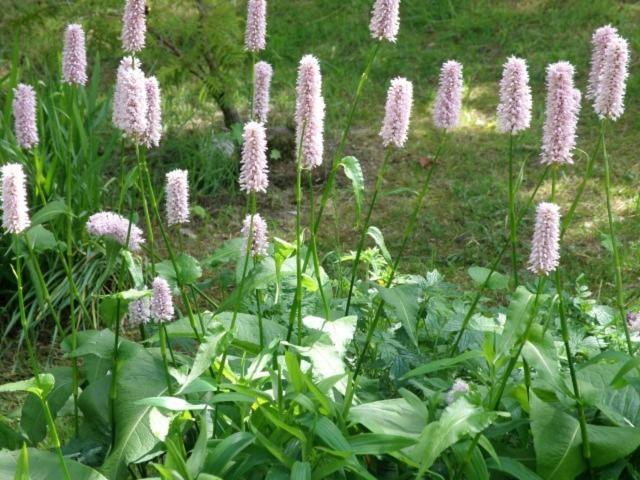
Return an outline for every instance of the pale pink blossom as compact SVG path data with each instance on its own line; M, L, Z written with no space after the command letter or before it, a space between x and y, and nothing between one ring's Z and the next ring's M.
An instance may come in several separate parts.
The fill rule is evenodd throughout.
M115 126L123 131L125 135L137 143L142 143L147 133L148 123L148 109L146 77L139 67L139 62L128 56L122 60L118 72L114 100L114 107L113 119Z
M248 122L245 126L243 135L244 139L241 163L241 168L239 182L241 190L247 192L261 192L266 193L268 185L268 168L266 152L267 148L266 134L264 126L260 123L256 122Z
M178 224L189 223L189 195L188 174L187 170L182 170L176 169L166 174L166 185L165 189L166 195L166 206L167 224L170 226Z
M470 388L467 382L460 378L456 378L452 387L448 392L446 398L448 404L452 404L459 396L469 393Z
M162 133L162 121L161 98L161 93L157 77L151 76L145 79L145 83L147 103L147 112L146 116L147 122L147 126L143 138L143 143L149 148L159 146Z
M151 299L148 297L144 297L137 300L130 302L128 306L128 324L131 326L136 326L148 323L150 319L151 313L150 309L151 305Z
M592 47L591 66L586 97L591 100L595 101L599 90L600 82L600 78L603 72L605 61L605 52L610 41L614 38L618 36L618 30L610 25L607 25L599 28L593 33L591 43Z
M266 49L266 9L267 7L266 0L248 0L247 7L247 18L245 36L245 47L247 51L255 52Z
M400 24L399 9L400 11L400 0L376 0L373 9L370 25L370 29L372 37L379 40L386 40L390 42L396 42Z
M253 119L266 125L269 111L270 93L271 82L273 73L273 69L271 65L262 61L255 64L254 69L254 87L253 110Z
M87 232L91 235L110 239L123 246L128 246L129 250L136 252L140 251L141 247L145 240L141 229L126 218L116 213L104 211L94 214L90 217L86 225Z
M599 87L595 100L594 108L600 118L606 118L616 121L624 112L625 107L624 102L626 88L626 84L629 73L629 46L626 40L618 36L610 40L604 55L604 65L600 76Z
M247 215L244 220L241 232L244 239L243 248L243 253L247 248L247 241L251 231L251 251L254 256L266 256L268 249L268 234L266 222L262 218L257 212L253 217L253 222L251 215Z
M443 64L440 74L439 81L439 86L434 106L433 118L434 124L437 128L448 130L455 128L458 124L462 105L463 73L463 66L458 61L450 60Z
M85 40L85 34L81 25L77 24L71 24L67 26L64 36L64 44L62 56L62 73L63 81L66 83L85 86L88 80L86 71L87 67Z
M12 234L19 234L31 226L29 215L27 199L26 178L22 165L14 163L4 165L1 169L2 209L3 213L2 220L3 227L6 232Z
M413 83L403 77L397 77L391 81L391 84L388 90L383 125L380 134L383 140L383 145L386 147L392 144L401 149L405 144L408 137L409 126L413 100Z
M545 202L538 204L531 249L528 265L528 269L533 273L537 275L548 275L554 271L559 264L560 254L560 212L559 208L556 204Z
M146 24L146 16L145 12L146 6L146 0L126 0L125 8L123 18L123 24L121 36L123 51L130 53L135 53L140 51L145 47Z
M497 108L497 128L499 132L506 133L515 134L529 128L531 120L532 98L526 61L522 59L514 57L510 57L504 65L503 74L500 84L500 102Z
M541 162L546 165L555 164L573 164L572 153L575 147L577 124L580 110L581 94L574 86L574 68L569 62L559 62L547 66L547 93Z
M36 116L36 93L32 86L24 84L19 84L13 91L14 95L13 102L14 128L17 143L21 148L29 150L38 145L39 141Z
M296 89L297 93L296 102L296 152L300 152L302 167L312 169L322 164L324 151L324 135L325 103L322 94L322 80L319 61L312 55L305 55L301 60L298 70L298 75Z
M151 317L159 323L167 322L172 320L174 316L174 308L171 290L167 281L161 277L157 277L153 280L152 287L153 293L151 301L151 305L150 309L151 313Z

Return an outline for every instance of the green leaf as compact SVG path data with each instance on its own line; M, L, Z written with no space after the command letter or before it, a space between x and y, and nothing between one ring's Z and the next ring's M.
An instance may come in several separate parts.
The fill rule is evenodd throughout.
M479 433L492 423L498 414L494 412L487 412L471 404L464 398L460 398L445 409L440 419L427 425L420 437L417 445L411 453L412 458L420 464L420 472L424 473L434 463L441 453L467 435Z
M195 283L202 275L202 269L199 262L193 257L185 253L179 253L175 258L176 265L178 274L183 285L187 285ZM173 264L170 260L165 260L155 265L157 273L166 280L173 286L177 286L177 276Z
M499 457L499 464L494 459L490 459L486 462L489 469L499 471L507 474L519 480L542 480L542 478L518 461L509 457Z
M350 448L353 453L357 455L377 455L386 454L409 447L415 444L417 440L401 436L370 433L364 433L349 438Z
M482 357L483 353L477 350L465 352L455 357L436 360L420 366L410 371L403 376L400 380L406 380L418 376L450 368L466 361Z
M226 346L226 342L223 341L228 333L220 327L217 333L208 334L199 346L191 368L181 388L179 393L185 389L189 384L209 368L219 352L221 350Z
M513 295L507 311L507 318L503 332L499 339L499 345L496 350L501 355L508 355L510 350L514 343L524 332L530 309L535 295L530 292L523 286L519 286Z
M569 393L561 374L560 365L557 355L554 339L550 332L544 333L542 326L534 325L530 331L528 339L523 348L522 354L529 364L534 367L537 373L536 383L543 383L551 387L560 393L565 394Z
M290 480L311 480L311 466L308 462L304 462L296 461L293 466L291 470L291 475Z
M374 241L380 250L383 256L388 263L392 262L391 256L386 246L383 235L379 228L375 226L370 226L367 231L367 233Z
M47 433L47 423L45 414L40 400L36 395L32 394L27 397L23 406L20 421L21 426L33 444L37 444L43 440ZM54 386L47 396L47 401L54 419L58 412L64 405L72 393L73 386L72 377L72 371L71 367L54 367L50 372L54 377Z
M124 260L136 290L141 290L145 288L144 281L144 277L142 269L142 265L140 261L132 255L132 253L127 250L122 250L121 255Z
M364 176L358 159L352 156L347 156L342 159L340 163L344 170L346 176L351 180L355 203L356 226L358 224L361 216L362 200L365 188Z
M28 229L26 233L29 243L35 252L40 253L56 249L58 244L53 233L45 228L41 225L35 225Z
M189 457L186 462L186 465L189 475L194 478L201 478L202 477L197 475L202 471L207 455L207 439L208 435L206 418L207 412L202 412L198 422L199 432L198 437Z
M0 392L14 392L23 391L32 393L42 398L45 398L55 385L55 378L52 374L46 373L44 374L40 374L36 377L21 381L9 383L0 386Z
M53 220L59 216L67 213L65 202L61 200L55 200L48 203L39 210L32 215L31 222L31 226L36 226Z
M223 440L210 452L206 459L204 469L206 472L222 476L230 466L230 462L238 455L248 447L254 443L255 438L251 433L245 432L236 432Z
M233 336L232 343L245 349L251 352L256 353L260 351L260 340L259 323L256 316L242 313L238 313L236 320L235 330L231 332ZM286 338L287 332L287 328L269 319L263 318L263 325L264 343L268 345L275 340ZM219 321L226 329L230 328L233 316L233 312L222 312L214 317L214 320Z
M495 290L503 290L508 288L509 284L509 277L505 275L495 271L492 274L490 269L477 266L473 266L468 269L468 272L473 281L478 285L483 285L489 277L487 284L488 288Z
M204 404L193 404L179 397L164 396L160 397L150 397L136 401L136 405L147 405L162 408L173 411L194 410L204 410L208 408L208 405Z
M243 243L243 238L232 238L232 239L225 241L219 248L214 251L214 253L207 257L203 262L212 266L215 266L237 261L241 255L241 250Z
M27 453L29 462L28 467L28 476L29 480L57 480L64 479L65 475L57 455L52 452L30 448ZM0 478L5 479L9 479L14 478L15 473L18 468L19 457L22 455L21 451L0 451ZM89 467L65 458L65 463L73 480L108 480L102 475Z
M149 405L138 405L136 401L153 396L163 396L167 390L162 360L139 346L134 354L118 369L117 383L117 390L118 394L115 405L116 417L116 434L115 445L103 466L103 470L111 480L119 480L124 478L128 475L127 465L138 460L153 450L158 442L150 423L150 413L153 407Z
M418 343L416 329L417 318L420 306L418 302L419 292L419 287L414 284L404 284L391 288L379 288L380 295L386 304L387 310L391 310L392 314L390 316L394 319L401 322L408 336L414 345L418 348Z

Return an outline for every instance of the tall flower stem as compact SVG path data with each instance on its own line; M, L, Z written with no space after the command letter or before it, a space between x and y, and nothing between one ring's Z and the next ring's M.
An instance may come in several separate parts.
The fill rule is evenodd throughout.
M295 305L297 316L298 343L301 343L302 337L302 275L303 271L301 262L302 248L301 233L302 235L301 222L302 211L301 213L302 193L301 181L302 173L302 155L300 150L298 156L296 163L296 189L295 193L296 207L296 294L296 300ZM289 337L291 332L287 332Z
M616 302L619 310L621 323L622 323L629 355L633 356L633 348L627 323L624 302L624 289L622 279L621 263L619 254L618 245L615 233L610 190L611 190L610 171L609 160L605 140L606 120L602 120L600 133L605 173L604 178L604 182L608 219L614 266L616 290Z
M55 449L63 471L66 480L72 480L72 479L61 448L61 444L55 423L47 400L44 396L38 395L42 406L49 429L51 437L51 441Z
M518 278L517 240L516 209L516 196L513 166L514 135L510 135L509 138L509 216L510 238L512 262L512 272L514 287L516 289L519 283Z
M511 243L507 240L492 264L489 273L479 288L464 318L460 329L449 351L449 356L454 356L456 350L463 335L466 330L471 319L476 310L478 304L483 292L486 289L493 274L497 269ZM519 226L522 220L528 211L535 198L539 189L546 178L551 167L547 166L545 169L528 200L518 216L516 220L516 226Z
M487 411L495 411L499 405L507 385L510 376L517 364L518 360L527 341L532 327L538 311L539 302L539 298L546 282L546 277L539 277L536 291L531 311L524 331L518 343L516 351L511 357L497 385L497 390L489 392L489 402L487 406ZM461 477L462 466L467 464L476 447L481 436L481 431L473 438L469 447L465 453L459 467L454 474L452 478L455 480Z
M316 235L312 231L310 237L312 256L316 278L324 310L325 317L325 321L329 321L331 316L329 304L323 286L322 282L319 258L317 247ZM310 211L310 217L309 221L310 225L314 225L315 209L315 202L312 175L310 170L308 176Z
M159 326L159 335L160 341L161 355L163 363L166 382L169 395L173 395L173 391L171 383L171 377L169 371L169 367L167 355L167 335L166 326L162 322Z
M316 215L315 221L312 228L312 234L317 235L324 211L327 204L333 193L336 177L339 170L347 139L351 129L355 112L361 96L369 77L370 72L381 46L381 42L376 42L369 55L367 62L356 89L354 97L347 115L345 125L341 135L339 143L333 158L331 170L330 170ZM290 314L290 323L294 320L297 310L298 298L294 299L292 311ZM311 257L311 250L307 251L302 269L305 270Z
M362 228L358 244L354 261L352 266L350 283L345 310L345 316L349 314L352 296L359 265L360 259L370 224L371 217L379 194L381 190L387 165L393 152L392 148L388 147L385 152L382 164L378 170L376 182L374 190Z
M249 206L250 216L249 229L246 242L243 269L242 274L238 288L238 295L234 309L229 329L232 332L235 328L239 311L242 301L245 281L248 271L248 267L251 257L254 229L254 219L257 209L255 192L251 192L249 195ZM224 370L228 353L228 349L225 349L220 364L218 375L219 382L221 380ZM217 415L217 408L216 410L216 417Z
M413 210L408 223L404 230L401 245L394 262L389 276L384 287L388 288L391 286L408 242L411 237L416 224L419 213L423 207L424 201L428 192L432 176L438 161L445 146L446 140L446 133L441 140L424 182L414 204ZM364 346L357 359L353 377L354 383L361 372L363 362L375 331L382 315L384 304L382 299L377 308L373 319L367 333Z
M590 478L594 478L591 459L591 452L588 432L583 402L580 391L574 364L574 360L569 343L569 332L563 304L563 296L562 275L559 269L556 272L556 284L558 299L558 307L561 324L562 337L566 352L573 389L576 402L582 440L582 446L583 454L588 470Z

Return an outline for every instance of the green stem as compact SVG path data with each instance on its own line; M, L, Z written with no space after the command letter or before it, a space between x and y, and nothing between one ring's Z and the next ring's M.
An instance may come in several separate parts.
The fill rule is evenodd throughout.
M113 355L112 378L109 394L109 398L111 410L111 423L112 430L111 432L112 438L111 449L115 448L116 438L116 411L117 389L118 358L119 348L120 322L120 314L121 302L119 297L116 302L116 308L115 329Z
M264 348L264 339L263 320L262 313L261 296L261 292L258 290L256 290L255 297L256 297L257 313L258 318L259 334L260 346L261 352Z
M329 321L331 318L329 303L325 294L321 276L320 264L318 255L316 235L312 231L310 240L311 244L312 256L316 278L324 310L325 317L325 321ZM311 170L308 173L309 194L310 210L310 217L309 221L310 225L314 225L315 211L315 202L313 184Z
M393 152L392 148L388 147L385 152L382 164L378 170L374 191L368 209L361 231L354 261L352 266L350 283L345 310L345 316L349 315L351 301L360 259L370 224L371 217L379 194L381 190L385 171L390 158Z
M608 219L614 264L614 268L616 289L616 302L619 310L621 323L622 323L629 355L633 356L633 348L627 323L624 302L624 289L622 281L622 276L621 265L614 225L610 191L611 189L609 160L606 148L605 138L606 120L602 120L601 125L601 140L603 155L605 174L604 181Z
M408 242L411 237L416 224L419 213L423 206L433 173L446 143L446 134L442 139L433 160L421 189L415 202L414 206L409 222L405 228L400 248L393 264L391 272L385 286L388 288L391 286ZM372 322L368 330L364 346L358 357L353 377L354 383L361 372L363 362L373 336L383 312L384 301L381 300L377 308ZM347 407L351 402L346 402Z
M39 396L49 429L51 436L52 442L56 451L58 457L66 479L68 480L72 480L71 476L64 458L59 437L55 423L46 398Z
M295 193L296 207L296 292L296 302L295 306L297 313L298 342L300 345L302 338L302 322L301 318L302 288L302 271L301 258L302 252L301 233L301 217L302 189L301 185L302 167L302 157L300 151L296 163L296 189Z
M557 289L559 314L561 322L562 337L566 352L574 394L576 401L582 440L582 449L584 458L586 463L590 478L594 478L593 470L591 460L591 453L584 407L578 383L572 354L569 343L569 334L568 327L563 305L563 295L562 278L560 270L556 270L556 285Z
M491 266L489 273L479 288L462 322L461 328L458 332L449 352L449 356L454 356L456 350L463 335L466 330L471 319L476 309L483 292L486 288L493 274L496 270L507 250L510 245L510 239L503 244L503 247ZM537 193L548 173L551 167L547 166L545 169L530 197L517 218L516 226L519 226L522 220L528 211Z
M515 184L513 176L513 161L514 139L514 135L510 135L509 140L509 220L512 261L512 271L514 286L516 289L519 283L518 278L517 242L516 210L515 199Z
M169 393L169 395L173 395L173 390L171 382L171 377L169 373L169 366L167 356L167 335L166 326L161 322L159 330L161 353L164 369L165 377L167 385L167 389Z

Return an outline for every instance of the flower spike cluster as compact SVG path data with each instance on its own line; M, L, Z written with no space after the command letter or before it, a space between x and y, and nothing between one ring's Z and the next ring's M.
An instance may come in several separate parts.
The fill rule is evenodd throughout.
M182 170L176 169L166 174L166 206L167 224L170 226L189 222L189 197L188 174L187 170Z
M433 118L434 124L437 128L448 130L455 128L458 124L462 103L463 75L463 66L458 61L450 60L443 64L440 74L438 90L434 106Z
M251 52L255 52L266 49L266 0L248 0L247 9L247 19L245 35L245 49Z
M470 389L468 383L464 380L460 378L456 378L452 387L447 393L446 399L448 404L452 404L456 399L459 396L469 393Z
M116 127L124 131L126 135L136 142L142 142L148 132L148 108L146 79L137 59L130 57L125 57L121 61L117 74L116 88L114 93L113 122Z
M591 66L586 97L590 100L595 101L599 90L600 82L600 78L603 72L605 61L605 52L611 40L618 36L618 30L610 25L606 25L597 29L593 34L591 42L592 48Z
M3 213L2 220L3 229L8 233L13 234L19 234L31 226L29 215L27 201L26 178L22 165L14 163L5 165L1 168L2 208Z
M541 162L546 165L557 164L573 164L572 154L576 143L576 133L578 118L580 110L581 94L574 86L574 68L569 62L559 62L547 66L547 93Z
M522 59L514 57L510 57L504 65L503 74L500 84L500 102L497 108L497 128L500 133L506 133L515 134L529 128L531 121L532 98L526 61Z
M270 90L273 73L273 69L271 65L263 61L260 61L254 65L254 87L253 110L253 118L257 121L266 125L268 119L270 96Z
M267 255L268 243L268 232L266 222L257 212L253 217L253 222L251 215L247 215L244 220L241 232L244 240L242 251L246 251L248 238L251 230L251 252L254 257L263 256Z
M400 23L399 13L400 5L400 0L376 0L373 9L370 25L370 29L372 37L379 40L386 40L390 42L395 43L398 35Z
M159 146L162 133L162 121L161 98L161 93L158 80L155 76L150 76L145 79L145 86L147 101L147 105L146 116L147 126L142 139L144 144L149 148Z
M24 84L20 84L13 90L14 96L13 103L14 127L16 139L18 144L21 148L29 150L38 145L39 140L36 117L36 93L32 86Z
M156 322L161 323L167 322L172 320L174 316L174 308L171 290L167 281L160 277L156 277L152 283L153 294L152 296L150 309L152 318L156 320Z
M267 148L266 134L264 126L260 123L256 122L249 122L245 125L243 134L244 140L242 154L240 175L239 179L240 189L246 192L261 192L266 193L268 185L268 168L266 152Z
M559 264L560 254L560 216L559 207L555 204L547 202L541 202L537 208L536 217L531 250L528 265L528 269L533 273L537 275L548 275L554 271Z
M116 242L122 246L128 246L129 250L136 252L140 251L141 247L145 240L141 229L127 219L118 214L111 212L100 212L91 216L86 225L87 232L91 235L101 237L108 238Z
M596 95L594 107L596 112L602 119L606 118L616 121L624 112L624 100L626 88L626 83L629 73L629 46L627 41L621 37L615 36L609 43L605 51L604 60L604 65L600 76L597 95Z
M144 297L137 300L133 301L129 303L128 310L128 324L131 326L136 326L148 323L150 319L151 315L150 306L151 308L151 299L148 297Z
M121 36L123 50L130 53L135 53L140 51L145 47L146 24L146 0L127 0L125 6L123 18L123 26Z
M87 67L85 40L85 34L81 25L77 24L71 24L67 26L64 36L64 44L62 56L62 74L63 82L70 84L80 85L85 86L88 80L86 71Z
M303 168L312 169L322 164L324 152L324 133L325 103L322 94L322 80L319 61L312 55L305 55L301 60L298 70L297 86L296 109L295 117L296 121L296 152L301 152L301 160Z
M405 144L408 137L408 133L413 100L413 85L409 80L399 77L392 80L388 91L383 124L380 134L383 140L383 145L386 147L392 144L401 149Z

